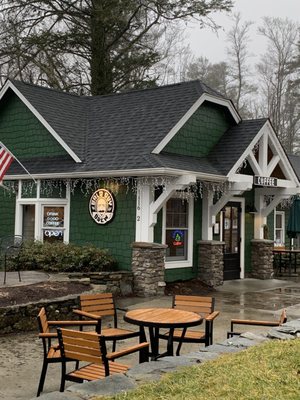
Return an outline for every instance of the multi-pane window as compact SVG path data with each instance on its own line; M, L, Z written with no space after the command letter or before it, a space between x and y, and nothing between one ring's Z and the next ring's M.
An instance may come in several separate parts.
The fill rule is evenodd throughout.
M189 206L187 201L179 198L172 198L167 202L166 209L166 244L168 245L167 252L167 261L180 260L187 260L188 256L188 210Z
M284 246L285 244L285 213L282 211L275 211L274 216L275 219L274 224L274 238L275 246Z

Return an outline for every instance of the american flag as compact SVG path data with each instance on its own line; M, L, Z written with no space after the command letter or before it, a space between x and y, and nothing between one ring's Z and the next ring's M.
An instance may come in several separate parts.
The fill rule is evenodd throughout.
M0 183L1 183L3 179L6 172L10 166L13 160L14 159L12 155L1 142L0 145Z

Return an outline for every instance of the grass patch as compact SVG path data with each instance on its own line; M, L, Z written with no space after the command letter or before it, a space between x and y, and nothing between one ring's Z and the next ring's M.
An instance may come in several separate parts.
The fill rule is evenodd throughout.
M184 368L172 374L167 374L158 382L139 386L136 390L110 397L98 397L94 399L135 400L163 400L168 399L179 400L218 400L300 400L300 339L286 341L271 341L239 353L223 355L216 360L207 362L200 365Z

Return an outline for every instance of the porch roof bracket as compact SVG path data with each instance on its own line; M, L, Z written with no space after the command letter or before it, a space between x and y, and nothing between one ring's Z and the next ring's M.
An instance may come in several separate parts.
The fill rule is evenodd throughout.
M258 212L261 216L261 217L266 218L278 205L282 200L298 194L297 189L295 188L285 188L287 189L275 190L271 190L267 192L263 189L257 189L255 193L255 206ZM274 196L274 197L267 206L263 206L263 202L262 199L264 195L270 195Z
M221 209L226 205L228 201L232 199L233 196L242 194L243 192L251 189L252 187L252 183L250 182L237 182L232 185L230 191L229 191L225 194L223 194L221 198L214 204L210 206L210 215L211 217L216 216Z
M195 184L197 179L196 175L189 174L187 175L182 175L176 180L174 184L168 185L158 198L150 204L150 226L154 226L157 221L157 214L164 205L172 196L177 190L183 190L190 185Z

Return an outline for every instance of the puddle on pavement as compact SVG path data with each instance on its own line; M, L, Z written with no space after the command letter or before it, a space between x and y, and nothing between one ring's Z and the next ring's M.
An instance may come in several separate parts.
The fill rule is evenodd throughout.
M284 288L279 288L267 290L267 292L272 292L276 293L285 294L300 295L300 288L298 287L282 287Z

